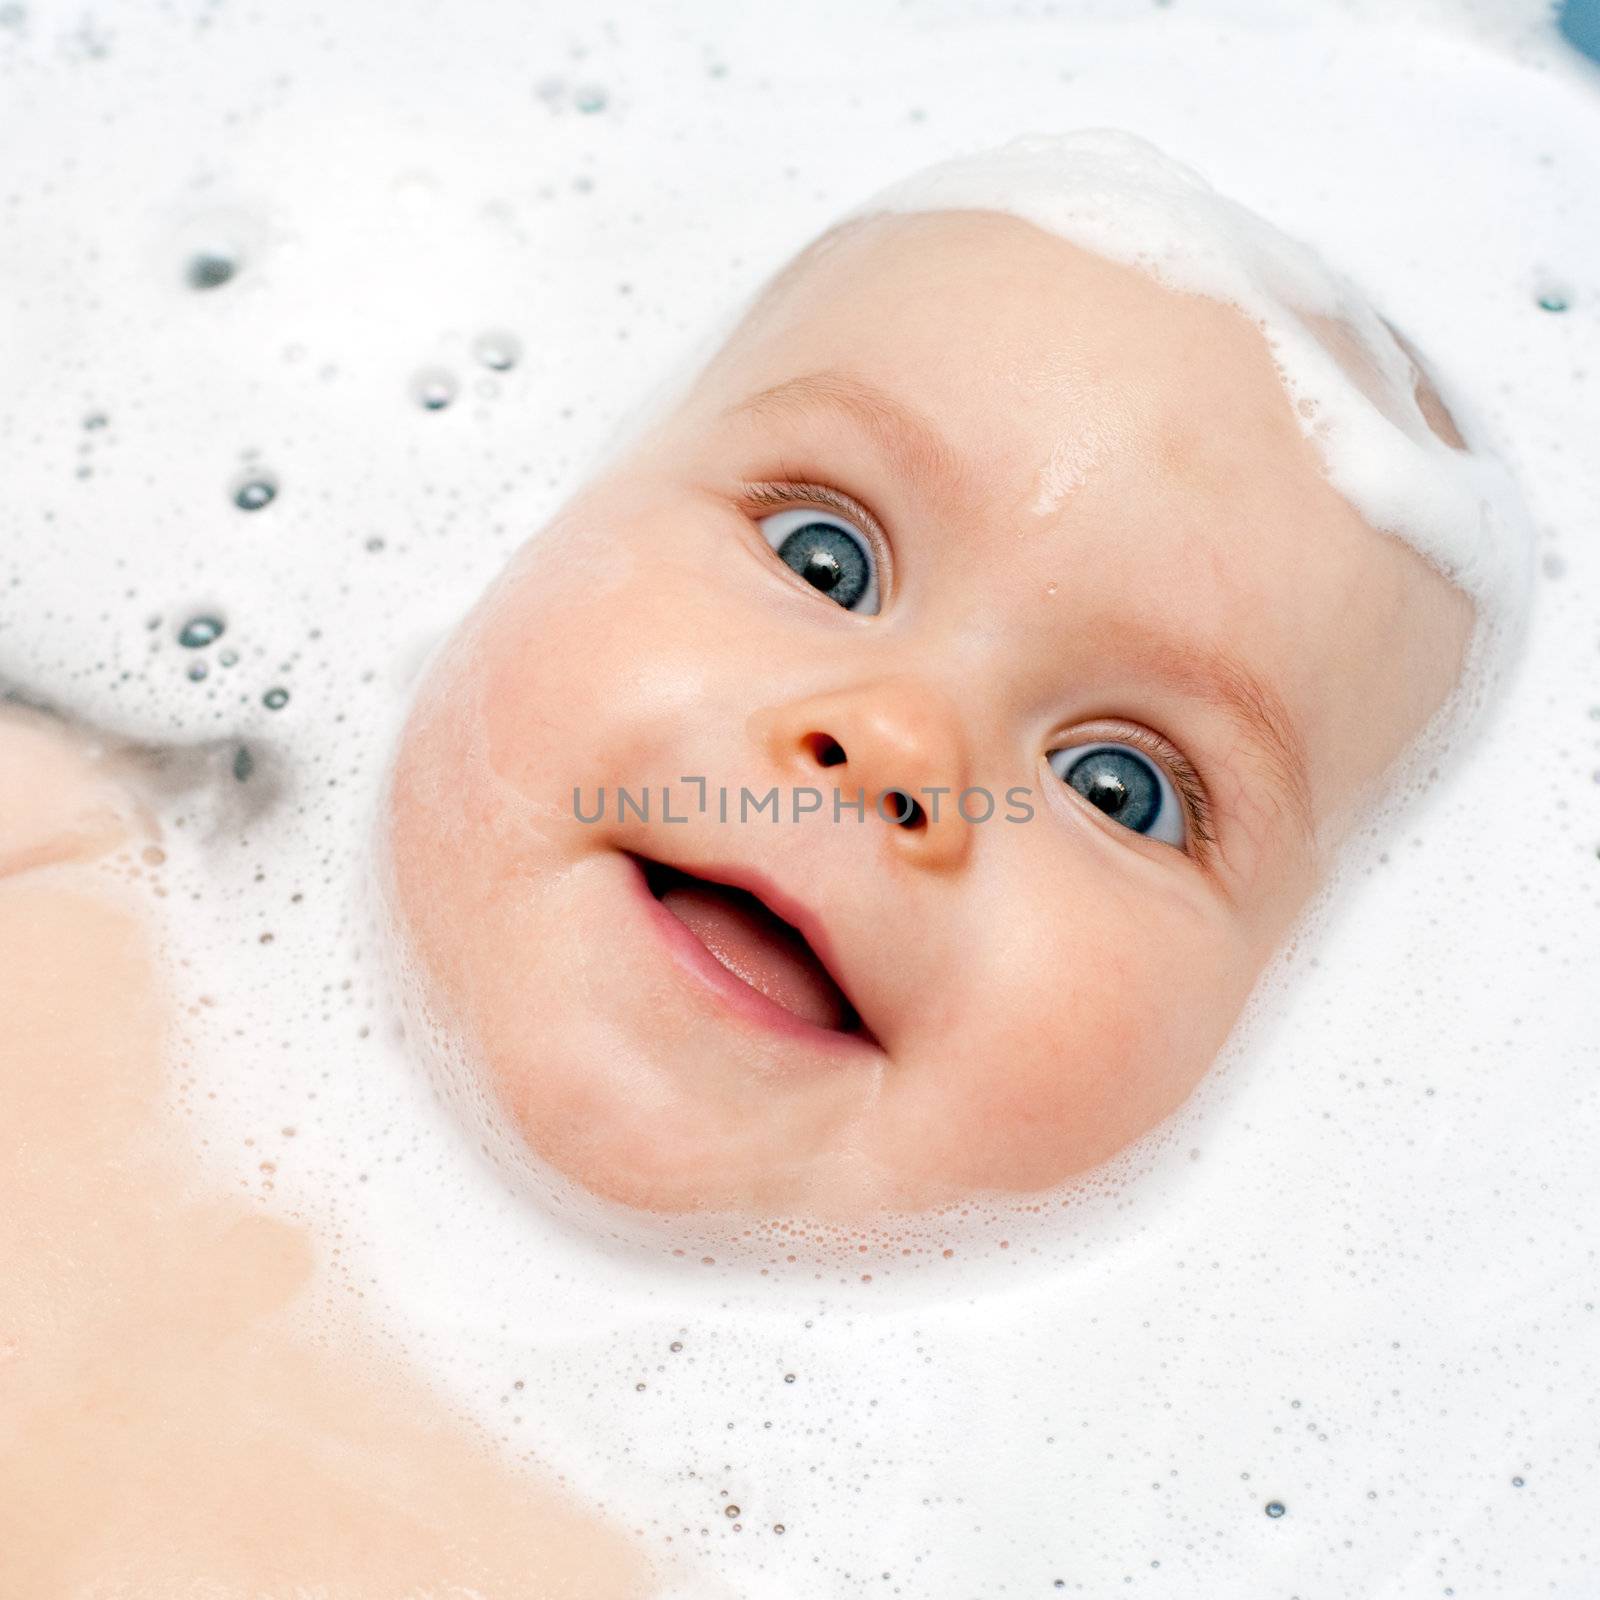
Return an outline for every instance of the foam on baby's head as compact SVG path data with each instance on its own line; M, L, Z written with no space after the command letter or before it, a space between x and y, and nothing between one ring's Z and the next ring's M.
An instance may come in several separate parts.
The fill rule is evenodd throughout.
M864 201L843 222L889 213L982 209L1009 214L1108 259L1141 268L1168 288L1233 304L1261 328L1304 430L1320 449L1331 483L1373 526L1402 539L1472 597L1482 618L1501 636L1515 631L1529 587L1531 545L1520 500L1510 476L1494 457L1449 443L1456 432L1412 358L1352 283L1330 270L1309 246L1287 235L1142 139L1105 129L1051 137L1030 136L923 170Z

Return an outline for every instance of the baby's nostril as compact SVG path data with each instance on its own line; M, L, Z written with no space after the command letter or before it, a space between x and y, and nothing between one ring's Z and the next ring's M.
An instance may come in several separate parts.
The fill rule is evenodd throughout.
M892 789L885 791L882 809L884 813L902 827L915 830L926 826L926 815L919 803L903 791Z
M844 764L846 760L846 754L842 746L830 736L823 733L813 733L806 736L804 743L819 766L826 768Z

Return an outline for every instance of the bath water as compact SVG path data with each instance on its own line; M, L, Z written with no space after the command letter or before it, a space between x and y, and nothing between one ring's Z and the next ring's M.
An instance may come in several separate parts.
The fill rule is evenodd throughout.
M209 1182L314 1225L328 1306L358 1297L387 1331L393 1361L430 1379L504 1453L615 1515L680 1593L755 1596L928 1595L1590 1596L1598 1592L1600 1087L1594 967L1600 944L1600 398L1600 77L1539 5L1182 0L1144 5L812 4L783 21L730 3L543 17L511 4L128 3L99 10L31 0L0 7L0 349L0 683L146 750L167 863L142 882L182 1000L170 1089ZM1526 648L1469 752L1402 817L1363 838L1211 1081L1160 1137L1085 1192L1018 1213L974 1207L948 1260L939 1224L884 1240L753 1238L649 1252L545 1211L475 1147L396 1033L365 878L375 790L419 665L512 551L550 516L676 360L793 251L871 193L929 162L1030 132L1127 127L1324 253L1425 353L1443 391L1517 474L1538 541Z

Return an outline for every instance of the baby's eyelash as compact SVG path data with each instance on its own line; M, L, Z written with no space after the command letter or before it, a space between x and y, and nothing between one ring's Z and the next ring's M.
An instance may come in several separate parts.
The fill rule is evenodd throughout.
M1173 780L1189 811L1197 855L1203 860L1208 860L1215 845L1215 836L1211 804L1198 775L1187 761L1183 759L1172 771Z
M744 496L751 505L771 510L789 509L797 505L812 504L858 524L881 541L884 537L883 530L877 518L863 505L851 496L828 486L810 482L763 482L743 485Z

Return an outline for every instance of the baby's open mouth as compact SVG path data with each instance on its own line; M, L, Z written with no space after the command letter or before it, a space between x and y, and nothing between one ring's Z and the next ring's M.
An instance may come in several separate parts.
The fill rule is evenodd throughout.
M813 1026L841 1033L867 1033L857 1011L799 929L776 914L755 893L634 855L652 896L683 925L727 971L778 1006Z

